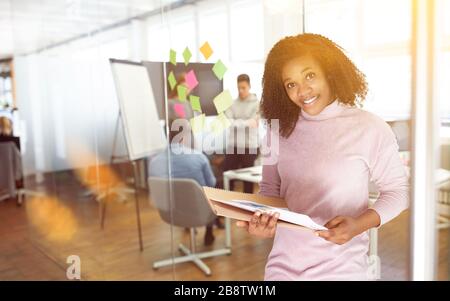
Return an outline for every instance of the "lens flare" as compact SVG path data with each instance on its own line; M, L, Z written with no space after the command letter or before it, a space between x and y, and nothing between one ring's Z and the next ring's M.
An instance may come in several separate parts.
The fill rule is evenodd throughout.
M78 228L78 223L73 214L72 211L56 198L47 196L45 197L37 197L27 201L26 210L31 225L42 235L47 239L53 241L68 241L72 239L76 233Z

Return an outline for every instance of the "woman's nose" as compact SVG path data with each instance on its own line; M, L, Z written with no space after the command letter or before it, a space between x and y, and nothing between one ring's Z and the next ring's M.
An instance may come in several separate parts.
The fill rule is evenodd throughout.
M303 84L304 85L299 85L298 91L297 92L297 96L302 99L306 98L306 97L310 96L311 92L311 88L307 85Z

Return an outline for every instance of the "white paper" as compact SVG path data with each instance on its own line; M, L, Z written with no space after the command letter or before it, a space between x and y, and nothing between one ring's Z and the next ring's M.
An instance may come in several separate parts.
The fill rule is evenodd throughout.
M279 208L266 205L250 201L243 200L239 200L223 201L215 199L216 201L233 206L239 208L253 212L257 211L268 212L277 212L280 214L279 219L288 222L306 227L315 230L327 230L327 228L316 223L308 216L303 214L297 213L290 211L286 208Z

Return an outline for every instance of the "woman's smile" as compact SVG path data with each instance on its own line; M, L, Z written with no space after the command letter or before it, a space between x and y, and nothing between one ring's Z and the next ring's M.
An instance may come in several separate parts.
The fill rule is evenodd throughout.
M307 106L309 106L313 105L318 98L320 96L314 96L308 99L304 100L303 99L303 104Z

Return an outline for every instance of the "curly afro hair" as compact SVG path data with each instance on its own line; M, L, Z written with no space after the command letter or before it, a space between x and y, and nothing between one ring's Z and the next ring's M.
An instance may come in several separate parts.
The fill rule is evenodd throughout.
M364 99L367 93L368 87L365 76L346 55L341 47L327 38L317 34L306 33L295 36L286 37L276 43L269 53L266 60L262 83L263 87L262 100L260 106L262 116L267 119L270 126L272 119L278 119L280 127L280 135L286 138L291 134L294 129L300 113L300 108L289 99L282 82L281 75L283 66L292 59L309 55L317 62L327 76L327 80L331 90L340 103L350 106L361 106Z

